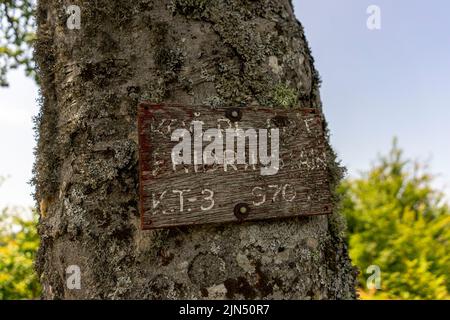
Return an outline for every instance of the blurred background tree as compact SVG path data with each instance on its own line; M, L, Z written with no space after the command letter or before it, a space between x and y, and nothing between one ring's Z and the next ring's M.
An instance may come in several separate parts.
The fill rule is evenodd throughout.
M37 214L33 212L31 219L26 217L24 210L6 208L0 211L0 300L7 299L34 299L39 297L40 293L40 287L36 273L34 269L34 259L39 244L39 240L36 229L37 221Z
M370 171L355 179L347 179L341 186L339 191L343 198L343 212L347 220L348 241L352 260L362 271L360 278L361 298L400 299L450 299L450 218L448 206L443 203L443 195L432 187L433 178L427 171L427 167L412 161L404 159L395 139L392 149L388 155L380 158ZM366 280L369 275L364 272L371 265L378 265L381 270L381 290L372 291L366 289Z
M6 75L8 70L17 68L22 65L25 69L26 75L36 78L36 74L34 69L35 65L32 52L32 45L35 39L35 23L34 14L35 0L0 0L0 86L8 86Z

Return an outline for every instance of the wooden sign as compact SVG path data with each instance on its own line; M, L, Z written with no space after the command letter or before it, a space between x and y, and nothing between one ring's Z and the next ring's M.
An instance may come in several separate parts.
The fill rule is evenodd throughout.
M267 108L214 108L206 106L189 106L141 103L138 112L140 172L140 204L142 228L147 229L213 223L237 222L296 216L330 214L333 210L328 175L328 157L323 129L323 121L319 109L296 109L282 110Z

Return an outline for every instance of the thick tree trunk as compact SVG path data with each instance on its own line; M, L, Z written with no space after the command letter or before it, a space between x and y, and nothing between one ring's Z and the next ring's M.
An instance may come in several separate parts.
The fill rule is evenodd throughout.
M142 298L146 299L205 298L239 298L336 299L355 298L355 273L348 256L342 233L342 222L338 214L252 223L185 227L168 230L140 231L138 204L137 105L142 99L156 102L234 106L254 104L277 107L299 106L320 109L319 81L301 25L296 21L289 0L242 1L185 0L85 1L40 0L38 7L38 41L36 47L43 96L41 113L37 120L38 140L35 182L41 217L39 230L42 239L37 264L43 287L43 298ZM78 3L81 8L81 30L69 30L66 25L65 6ZM77 264L81 271L81 289L69 289L66 284L66 267ZM340 169L334 163L330 175L334 185L338 182Z

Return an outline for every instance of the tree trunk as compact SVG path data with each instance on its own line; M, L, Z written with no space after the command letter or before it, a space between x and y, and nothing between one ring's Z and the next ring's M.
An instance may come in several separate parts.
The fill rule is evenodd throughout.
M38 5L37 18L39 27L36 49L43 98L40 115L37 119L38 143L35 168L36 199L39 204L41 244L36 265L43 285L43 299L59 298L218 299L222 298L249 299L350 299L355 298L355 271L350 262L343 237L343 223L338 212L328 216L318 216L239 224L207 225L147 231L140 230L139 205L137 107L139 101L229 106L256 105L278 108L296 106L321 109L318 76L300 23L295 18L290 0L241 1L181 0L164 1L158 0L76 1L81 8L81 29L70 30L66 25L68 0L41 0ZM81 271L81 289L70 289L65 282L69 265L78 265ZM334 160L329 173L333 186L338 183L341 171Z

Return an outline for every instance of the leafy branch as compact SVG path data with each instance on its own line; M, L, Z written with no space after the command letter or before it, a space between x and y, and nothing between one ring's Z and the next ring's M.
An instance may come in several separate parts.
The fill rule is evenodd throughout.
M32 49L35 38L35 33L36 25L34 17L35 5L35 0L0 0L0 86L8 86L7 75L9 70L18 68L20 66L25 66L25 71L27 76L31 76L37 80L35 70L35 63L33 57Z

